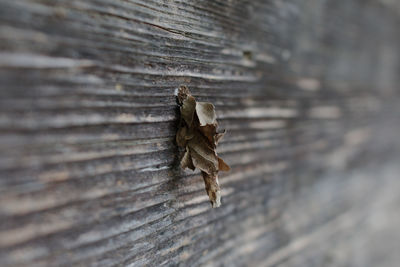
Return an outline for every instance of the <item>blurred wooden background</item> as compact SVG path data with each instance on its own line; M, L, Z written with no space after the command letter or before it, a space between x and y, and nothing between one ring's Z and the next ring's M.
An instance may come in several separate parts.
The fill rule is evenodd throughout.
M0 266L7 266L318 266L398 266L400 245L400 92L400 6L397 1L371 0L239 0L235 1L123 0L0 0ZM210 207L200 172L180 171L174 137L178 120L174 92L181 83L187 85L199 101L209 101L215 104L220 125L228 131L218 152L233 169L221 175L222 207L215 210Z

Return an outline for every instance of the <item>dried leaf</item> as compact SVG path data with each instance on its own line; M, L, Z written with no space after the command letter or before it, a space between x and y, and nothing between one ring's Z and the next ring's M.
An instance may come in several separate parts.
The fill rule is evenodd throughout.
M193 138L189 141L188 142L187 147L189 147L192 154L194 153L198 154L197 160L202 161L206 161L211 162L214 166L216 171L218 168L218 160L217 155L214 148L213 148L205 137L199 133L196 133ZM194 155L191 156L194 157Z
M230 169L230 167L224 162L222 158L218 157L218 169L221 171L229 171Z
M191 127L193 120L194 114L196 107L196 102L193 96L189 95L183 102L181 109L180 108L182 118L184 119L188 127Z
M216 125L210 124L203 126L199 126L199 129L202 134L209 140L209 142L213 144L213 146L214 148L216 144L215 143L216 128Z
M213 208L218 208L221 204L221 196L219 183L217 174L213 175L210 175L204 172L202 172L203 178L205 185L206 191L209 197L209 199Z
M210 103L206 102L197 102L195 107L196 109L196 113L199 119L200 125L200 126L204 126L208 124L213 125L215 124L216 126L216 114L214 109L214 105Z
M191 156L189 150L186 150L184 156L183 156L180 164L182 169L188 168L192 170L195 170L194 164L193 164Z
M189 128L186 133L185 138L185 140L189 140L193 138L194 136L195 131L193 127L191 128Z
M215 145L217 145L221 139L222 139L226 132L226 130L222 131L224 132L218 133L215 135L215 139L214 142L215 140Z
M190 149L190 153L192 158L193 165L197 168L198 168L202 171L208 174L213 174L217 172L218 170L218 159L215 160L215 159L211 157L207 158L203 157L203 155L201 155L194 150L192 149Z
M197 168L201 170L205 184L206 190L213 207L219 207L221 203L221 195L218 180L218 171L229 171L230 167L216 154L216 146L221 138L222 138L226 132L218 133L215 109L213 104L205 102L196 102L186 86L180 86L178 94L178 101L181 106L181 122L176 135L176 141L179 147L185 147L185 152L181 160L181 165L182 169L189 168L193 170Z
M176 136L176 141L177 145L181 147L185 147L187 142L186 138L184 137L186 137L187 129L186 127L182 127L178 129Z
M193 138L194 136L194 132L192 128L190 129L189 129L185 126L181 126L178 130L178 131L176 135L176 139L177 145L181 147L185 147L187 143L187 141Z

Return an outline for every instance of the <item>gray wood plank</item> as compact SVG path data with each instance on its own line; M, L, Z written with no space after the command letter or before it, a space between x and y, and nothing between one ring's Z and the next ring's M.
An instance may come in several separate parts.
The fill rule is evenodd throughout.
M395 1L328 0L252 1L72 0L1 0L0 5L0 266L359 266L397 266L399 259L396 250L400 243L398 227L400 141L398 137L400 112L398 86L400 74L400 5ZM229 173L221 174L222 208L210 208L200 172L182 171L178 166L179 152L174 139L179 118L175 94L181 84L187 85L198 100L214 102L220 127L229 131L217 150L233 169Z

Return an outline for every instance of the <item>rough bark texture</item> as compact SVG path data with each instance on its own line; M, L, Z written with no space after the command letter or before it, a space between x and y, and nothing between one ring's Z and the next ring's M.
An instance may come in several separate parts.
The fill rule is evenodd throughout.
M359 0L184 1L172 0L0 0L0 266L152 266L167 265L200 266L399 266L400 187L399 88L400 77L400 9L397 1ZM178 121L175 91L180 84L188 85L196 99L213 103L216 107L220 127L229 130L217 151L233 169L221 175L222 206L216 210L210 207L200 172L180 171L174 139Z

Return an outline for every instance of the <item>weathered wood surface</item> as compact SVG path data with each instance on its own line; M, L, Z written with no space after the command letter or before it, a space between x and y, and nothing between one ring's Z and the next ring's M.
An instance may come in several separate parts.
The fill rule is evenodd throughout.
M400 151L399 124L400 8L396 1L332 0L244 1L82 0L0 0L0 266L150 266L171 265L196 266L398 266L399 259ZM218 152L232 167L231 172L221 175L222 207L214 210L210 207L200 173L182 172L177 166L177 149L174 140L178 118L174 92L180 84L187 84L198 101L209 101L215 104L221 128L229 130Z

